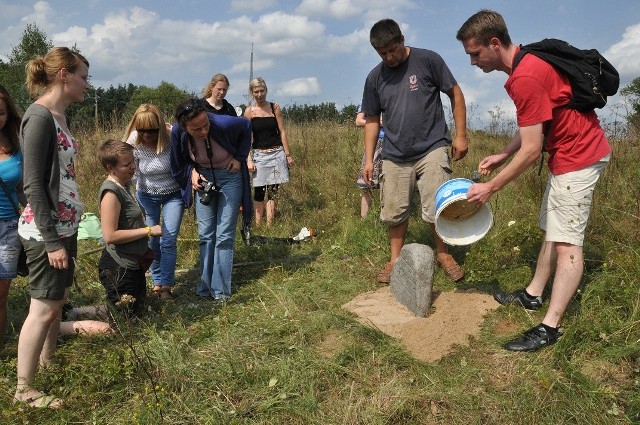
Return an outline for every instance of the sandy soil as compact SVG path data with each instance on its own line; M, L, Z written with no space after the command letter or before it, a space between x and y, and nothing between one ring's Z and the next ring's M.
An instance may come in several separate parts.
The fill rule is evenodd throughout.
M485 314L499 306L491 295L474 291L460 291L435 293L430 315L425 318L419 318L397 301L390 291L389 287L383 287L378 290L361 294L341 307L356 314L361 323L372 326L397 339L418 359L430 362L436 361L448 354L455 345L468 345L469 336L478 334Z

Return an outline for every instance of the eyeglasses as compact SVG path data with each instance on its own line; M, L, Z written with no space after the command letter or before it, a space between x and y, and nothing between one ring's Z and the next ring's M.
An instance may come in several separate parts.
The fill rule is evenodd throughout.
M136 131L140 134L158 134L159 132L159 128L154 128L156 129L136 129Z
M202 100L198 99L191 99L176 116L177 120L180 121L185 117L189 115L194 116L198 113L206 110L205 106Z

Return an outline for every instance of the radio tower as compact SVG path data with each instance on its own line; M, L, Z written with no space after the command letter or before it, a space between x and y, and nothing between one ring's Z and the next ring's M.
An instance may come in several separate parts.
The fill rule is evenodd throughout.
M250 69L249 82L250 84L253 79L253 42L251 45L250 64ZM249 94L246 95L247 100L247 104L250 104L251 102L251 95Z

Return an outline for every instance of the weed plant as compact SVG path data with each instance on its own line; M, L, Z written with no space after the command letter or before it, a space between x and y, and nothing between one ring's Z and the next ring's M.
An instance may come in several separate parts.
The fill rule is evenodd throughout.
M61 337L56 365L38 374L36 386L63 398L67 404L59 411L30 409L10 403L14 392L17 336L29 306L28 288L24 278L15 280L10 293L10 333L0 352L0 423L191 424L621 424L640 422L640 230L639 147L636 139L611 137L615 153L598 186L586 239L584 280L564 319L565 335L552 347L528 354L506 352L501 344L542 319L545 310L529 314L516 306L502 307L488 314L479 335L435 364L417 361L395 340L376 329L362 325L340 306L362 292L376 290L375 274L388 258L386 228L378 222L379 202L364 221L359 215L360 194L355 183L362 153L362 130L329 122L287 127L294 162L290 182L281 187L274 226L253 228L255 244L246 247L238 236L233 277L237 292L227 304L206 303L196 298L198 245L196 225L192 209L185 214L179 241L179 273L172 303L149 298L147 314L140 320L118 323L124 335L88 338ZM485 238L469 247L454 247L453 254L464 265L467 277L454 285L437 269L433 290L475 289L489 293L495 289L510 290L524 286L532 276L541 239L537 224L539 205L547 177L533 167L491 199L495 225ZM95 158L95 149L105 138L121 136L116 124L108 129L89 129L76 132L82 151L77 165L82 197L88 211L97 212L97 192L105 174ZM97 276L99 244L82 240L71 301L77 305L102 304L104 295ZM471 133L470 153L454 166L454 177L469 177L482 156L499 151L508 138L477 131ZM433 235L415 212L411 218L407 242L429 243ZM320 235L311 241L292 245L284 242L304 226L314 228Z

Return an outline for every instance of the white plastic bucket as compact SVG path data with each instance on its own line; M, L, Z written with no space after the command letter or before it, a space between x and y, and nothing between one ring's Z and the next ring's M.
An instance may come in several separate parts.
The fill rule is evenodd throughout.
M464 178L457 178L448 181L441 185L436 192L435 199L436 214L435 219L435 228L437 233L443 241L450 245L469 245L483 238L493 225L493 217L489 204L471 203L467 202L467 191L475 182Z

